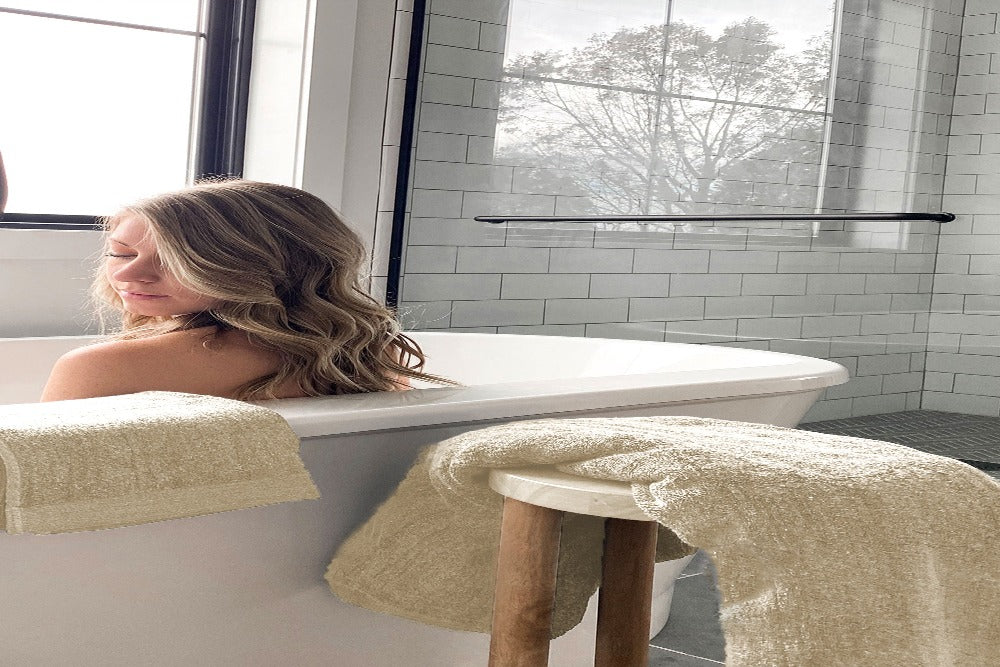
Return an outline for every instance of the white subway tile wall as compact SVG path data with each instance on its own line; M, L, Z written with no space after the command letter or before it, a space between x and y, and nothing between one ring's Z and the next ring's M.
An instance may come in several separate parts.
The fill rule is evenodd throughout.
M967 0L965 8L958 73L951 126L943 206L960 217L941 229L929 325L927 362L923 393L923 408L995 416L1000 414L1000 253L1000 103L1000 27L998 23L999 4L994 0Z
M937 223L776 223L751 227L732 224L645 227L635 224L542 227L477 223L471 217L486 214L577 214L587 204L585 194L569 184L557 193L539 186L539 165L493 163L507 6L506 0L430 0L400 311L408 328L624 338L745 346L829 358L845 365L853 376L848 384L828 390L806 420L829 419L922 407L1000 415L1000 258L1000 55L995 0L968 0L963 32L963 3L952 0L851 0L845 3L823 197L825 210L862 211L953 210L960 219L939 229ZM736 184L734 199L705 209L714 212L811 211L816 198L817 163L796 161L808 148L764 170L763 182ZM786 208L751 207L778 192L791 197ZM558 170L546 169L545 182L559 178ZM384 210L391 210L392 193L384 193ZM398 144L398 136L386 135L386 145Z

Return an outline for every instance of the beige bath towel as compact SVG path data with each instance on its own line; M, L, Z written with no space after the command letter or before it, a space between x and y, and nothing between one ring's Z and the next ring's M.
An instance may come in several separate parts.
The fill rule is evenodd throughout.
M0 485L5 481L1 516L7 533L56 533L109 528L320 497L299 456L299 440L285 421L274 411L237 400L174 392L145 392L128 395L41 403L0 406Z
M889 443L745 423L684 417L541 420L500 425L456 436L428 451L395 493L339 550L326 573L331 589L348 602L445 627L484 632L489 631L501 498L484 485L488 468L548 464L574 474L631 482L637 504L653 519L670 528L685 544L707 549L718 570L728 665L752 666L983 666L997 664L1000 620L1000 483L968 465ZM578 620L599 575L590 554L561 554L555 635L564 631ZM600 534L590 522L573 519L563 526L569 550L600 545ZM683 544L660 545L679 556Z

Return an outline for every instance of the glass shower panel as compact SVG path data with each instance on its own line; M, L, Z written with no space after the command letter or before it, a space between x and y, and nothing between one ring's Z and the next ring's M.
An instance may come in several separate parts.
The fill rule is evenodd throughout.
M671 3L662 1L634 0L619 0L614 3L592 0L581 2L574 0L512 0L509 4L509 12L505 50L505 67L532 54L547 53L567 53L575 49L585 48L594 35L615 33L622 30L639 29L649 25L664 24Z
M614 15L580 9L580 3L519 0L512 5L498 106L494 155L505 164L534 167L531 193L557 195L556 214L672 214L754 208L810 211L815 207L826 119L832 25L830 5L809 2L810 21L792 23L776 3L714 3L709 13L695 3L683 1L614 6ZM803 198L802 179L812 174L812 196ZM559 31L540 27L559 24Z
M825 397L813 418L884 412L919 406L937 237L935 223L735 222L477 223L480 215L593 215L787 213L939 210L948 130L947 104L954 89L962 10L949 0L798 2L793 13L784 0L667 0L659 3L540 0L442 2L431 3L399 309L405 326L488 332L606 337L744 346L837 359L855 378Z

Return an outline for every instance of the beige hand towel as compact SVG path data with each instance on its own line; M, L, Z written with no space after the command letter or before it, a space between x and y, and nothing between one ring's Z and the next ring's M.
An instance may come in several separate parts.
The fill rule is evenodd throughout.
M290 501L319 498L319 494L299 456L299 439L278 413L245 402L209 396L170 392L144 392L135 394L54 402L0 406L0 481L6 506L0 503L7 533L56 533L110 528Z
M747 666L977 666L995 664L1000 625L1000 483L968 465L889 443L738 422L682 417L544 420L513 423L470 432L445 441L425 455L392 497L338 551L326 574L332 590L348 602L446 627L488 632L501 499L484 484L488 468L548 464L575 474L631 482L638 506L689 545L705 548L717 565L728 665ZM554 636L578 619L598 576L589 554L561 554ZM579 548L581 531L571 523L568 550Z

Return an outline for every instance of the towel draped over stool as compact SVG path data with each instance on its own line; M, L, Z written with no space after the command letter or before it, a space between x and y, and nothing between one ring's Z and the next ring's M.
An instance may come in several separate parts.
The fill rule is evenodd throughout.
M135 394L51 402L0 406L0 527L11 533L57 533L117 527L320 497L299 456L299 439L284 419L272 410L235 400L187 393L150 391Z
M698 547L707 550L717 568L728 665L857 666L995 665L1000 626L1000 484L982 472L957 461L884 442L756 424L690 417L642 417L593 419L550 419L503 424L459 435L426 450L393 495L340 547L325 575L333 592L350 603L443 627L489 632L502 499L485 485L489 468L549 465L576 475L630 482L637 505L662 527L657 560L680 557ZM567 514L564 525L552 636L560 635L578 623L600 577L601 518Z

